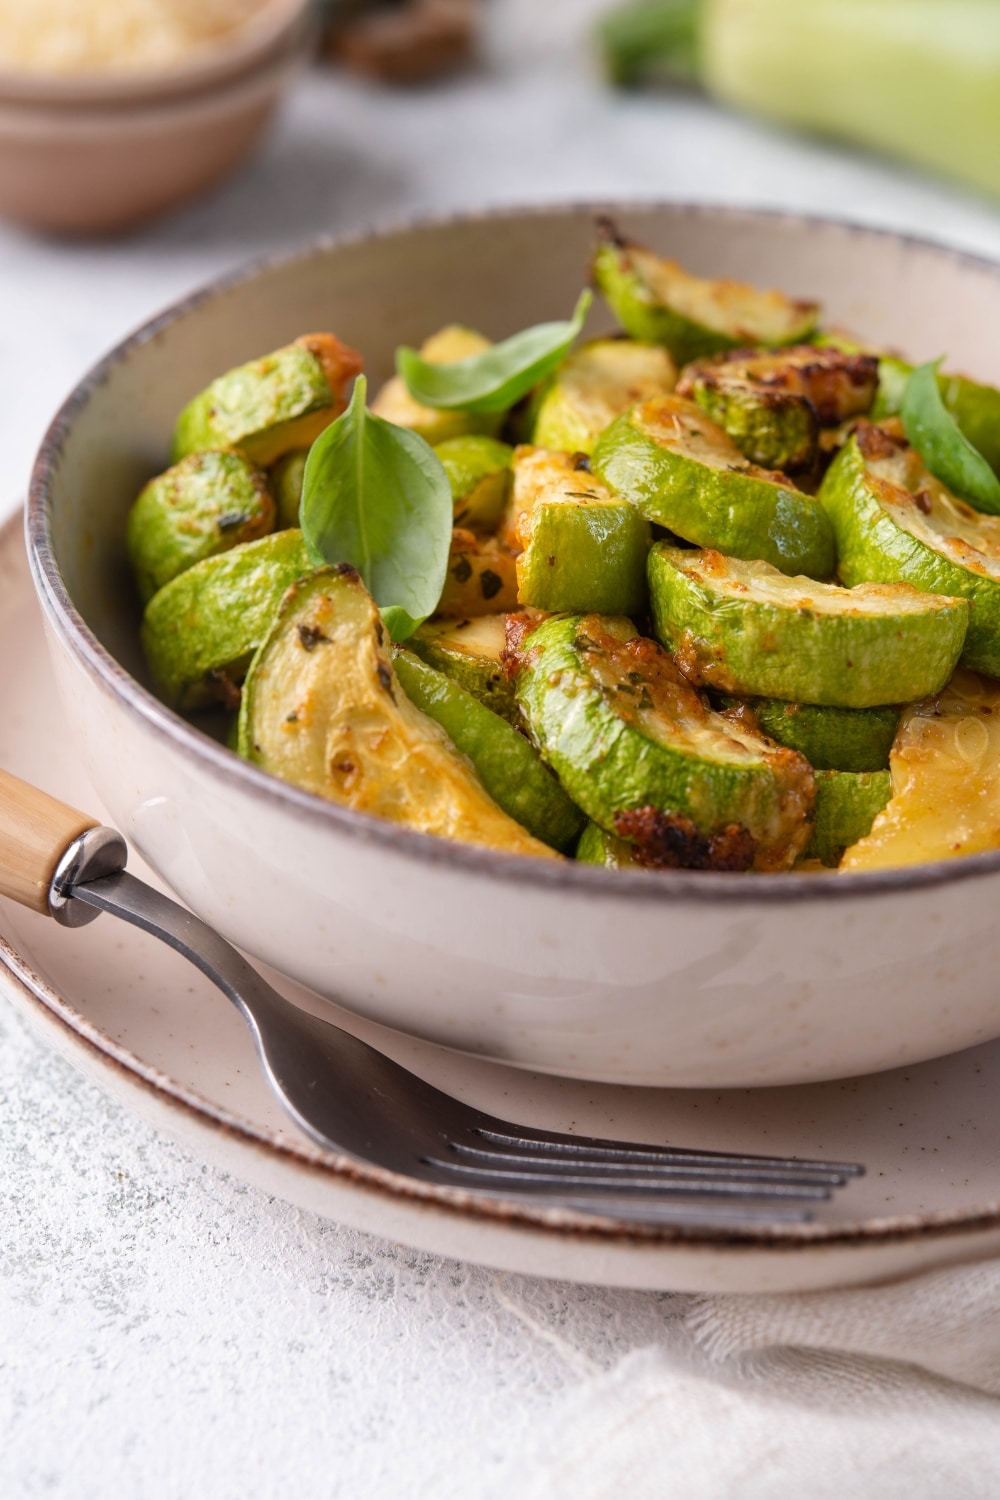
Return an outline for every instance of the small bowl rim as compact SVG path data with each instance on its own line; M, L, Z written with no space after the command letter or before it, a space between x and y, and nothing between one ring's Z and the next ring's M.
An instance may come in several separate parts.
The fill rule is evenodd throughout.
M418 864L442 866L482 878L525 886L537 891L573 891L592 898L664 903L684 901L762 905L894 896L903 891L941 886L1000 873L1000 850L884 870L815 876L794 872L747 875L728 872L613 870L566 861L534 859L440 838L336 804L278 779L240 758L163 704L104 647L73 604L54 555L49 524L49 496L64 442L78 416L114 368L177 321L196 313L201 305L265 274L370 242L478 222L531 217L621 215L663 210L690 217L720 216L731 223L760 221L875 238L913 246L1000 276L1000 262L920 236L829 216L686 200L634 199L567 201L510 205L418 215L341 235L318 235L294 250L259 256L209 281L165 307L116 344L86 372L55 413L44 436L32 470L25 516L26 545L36 594L57 635L89 677L147 731L168 742L185 759L314 828L318 822L336 833L388 850Z
M238 25L227 39L200 49L191 57L163 66L133 70L59 74L0 67L0 105L53 110L120 109L155 102L161 103L197 92L223 87L264 61L271 52L282 49L289 33L298 28L312 9L312 0L267 0L257 13Z

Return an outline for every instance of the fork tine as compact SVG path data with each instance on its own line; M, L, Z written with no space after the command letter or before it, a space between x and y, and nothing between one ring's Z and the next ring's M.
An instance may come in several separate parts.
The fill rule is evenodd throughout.
M489 1168L425 1157L422 1164L431 1169L439 1181L501 1191L508 1187L516 1187L535 1192L593 1192L601 1189L621 1194L674 1197L687 1195L741 1198L773 1198L803 1201L823 1201L830 1198L833 1186L829 1183L783 1181L763 1182L758 1179L744 1179L718 1174L707 1176L663 1174L653 1177L590 1175L560 1166L546 1171Z
M705 1164L697 1158L668 1158L649 1160L637 1155L628 1157L582 1156L567 1157L534 1151L525 1155L512 1152L482 1150L459 1143L452 1143L451 1150L458 1164L488 1171L515 1169L535 1176L568 1170L591 1177L598 1177L611 1182L625 1176L662 1179L702 1178L717 1174L732 1179L763 1182L796 1182L841 1186L847 1181L846 1175L834 1168L816 1167L789 1162L773 1166L768 1160L761 1165L751 1160Z

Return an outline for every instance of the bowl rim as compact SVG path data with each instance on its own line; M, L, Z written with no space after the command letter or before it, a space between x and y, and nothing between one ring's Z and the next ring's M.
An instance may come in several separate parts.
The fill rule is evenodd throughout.
M261 6L220 41L200 47L188 58L177 58L173 63L146 68L69 73L37 72L0 66L0 104L44 109L115 108L158 102L231 83L234 77L264 61L266 54L283 46L291 29L297 29L312 7L312 0L265 0Z
M795 872L747 875L727 872L614 870L563 860L534 859L440 838L339 805L283 781L240 758L166 706L125 669L99 641L72 602L55 558L49 524L51 484L59 467L63 444L76 420L113 369L176 322L195 313L204 304L266 274L372 242L481 222L668 210L686 217L721 217L730 224L765 223L867 237L915 247L1000 276L998 261L920 236L822 215L669 199L629 199L503 205L413 216L341 235L322 235L291 251L260 255L178 298L117 343L87 371L60 406L45 433L32 470L25 516L26 543L35 590L54 631L87 676L145 730L168 742L181 756L230 786L244 790L315 828L318 823L341 835L392 851L413 863L438 866L541 891L572 891L605 900L675 903L679 900L734 903L752 906L893 896L910 889L931 888L1000 873L1000 850L891 869L815 878Z

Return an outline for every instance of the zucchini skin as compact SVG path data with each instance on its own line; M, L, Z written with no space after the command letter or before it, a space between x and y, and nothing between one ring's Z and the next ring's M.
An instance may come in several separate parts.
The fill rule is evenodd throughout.
M687 820L708 839L738 827L749 832L755 846L751 855L755 869L787 869L806 841L814 792L812 771L800 756L748 735L754 750L728 760L697 752L678 731L675 745L661 742L639 728L634 709L639 688L624 673L616 692L597 679L586 659L593 646L601 653L636 644L634 676L653 683L659 673L670 678L670 691L714 746L729 742L731 726L705 708L660 647L637 635L630 621L593 616L555 616L543 622L521 643L522 667L517 680L517 699L533 742L573 800L599 827L635 842L627 815L650 810Z
M267 634L285 592L296 580L315 570L300 531L292 529L274 533L193 565L157 592L146 607L140 635L156 691L171 706L190 712L218 701L213 685L222 673L232 687L242 679L253 655Z
M720 690L849 709L862 709L920 698L942 689L958 662L967 629L968 610L963 601L925 594L927 608L914 612L894 604L895 587L886 588L886 612L869 613L852 604L849 590L804 579L782 582L780 603L754 596L739 576L756 573L765 584L776 575L765 567L732 569L718 553L685 551L657 542L649 557L650 600L655 636L677 654L679 663L691 679ZM917 590L900 589L906 603L920 599ZM740 592L722 587L733 576Z
M509 497L512 479L513 450L511 446L487 435L474 434L447 439L434 449L446 472L454 501L454 526L485 532L494 530L502 515Z
M760 697L738 698L722 695L718 706L723 714L741 719L747 715L766 736L804 756L816 770L834 770L857 773L881 771L888 768L890 752L899 722L901 710L895 706L849 709L792 702Z
M883 582L905 581L925 591L967 599L971 607L960 664L993 676L1000 676L1000 578L957 564L898 524L878 497L891 491L898 504L916 504L916 497L871 475L856 434L843 448L827 472L818 496L830 517L837 536L840 575L847 586L866 581ZM994 518L982 517L981 524L996 523Z
M395 672L410 701L442 727L458 750L468 757L487 792L499 807L534 836L562 853L571 851L586 820L526 738L505 719L493 712L460 685L404 649L394 652Z
M822 579L831 577L835 563L834 533L828 517L816 499L794 488L779 475L756 469L745 460L732 440L693 404L672 397L644 404L613 422L594 446L593 471L611 488L631 501L643 516L689 542L740 558L765 560L786 573ZM657 425L682 408L689 408L710 431L714 446L732 448L733 467L716 468L665 445L653 435Z
M406 641L407 648L430 666L450 678L494 713L513 723L518 722L513 679L508 675L501 657L505 647L505 631L506 615L498 615L500 643L496 657L483 653L470 651L448 638L466 628L474 628L480 623L491 624L493 617L475 617L468 621L436 621L425 623Z
M622 339L599 339L583 345L568 356L540 397L531 441L540 448L571 453L590 453L598 436L616 417L640 401L674 390L678 374L668 351L661 344L644 344Z
M577 843L575 858L577 862L613 869L641 868L632 848L626 841L613 834L608 834L595 823L588 821Z
M833 867L839 865L846 849L868 835L877 816L887 804L891 795L890 772L886 770L857 774L835 770L817 771L813 833L802 858L819 860L824 866Z

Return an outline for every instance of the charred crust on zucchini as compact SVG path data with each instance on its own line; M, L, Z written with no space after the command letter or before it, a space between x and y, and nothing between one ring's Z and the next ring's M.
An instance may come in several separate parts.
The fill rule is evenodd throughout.
M690 819L679 814L661 811L651 806L622 810L615 817L615 830L618 836L628 841L639 864L650 869L684 869L743 872L751 868L755 855L755 842L749 830L739 823L733 823L710 835L702 834Z

